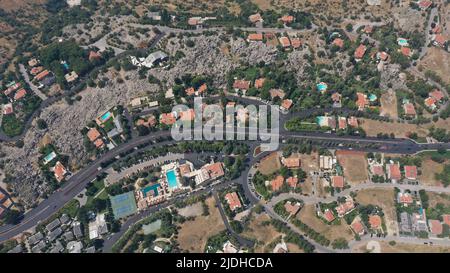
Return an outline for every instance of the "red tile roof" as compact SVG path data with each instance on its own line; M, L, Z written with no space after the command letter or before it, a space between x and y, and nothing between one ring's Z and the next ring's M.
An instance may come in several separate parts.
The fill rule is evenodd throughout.
M261 33L253 33L249 34L247 39L250 41L262 41L263 39L263 34Z
M225 196L225 198L231 210L233 211L238 208L241 208L242 206L239 198L236 192L231 192L233 193L227 193Z
M12 114L14 112L13 107L14 106L10 103L3 106L3 114L6 115Z
M372 33L373 31L373 26L371 25L367 25L365 26L363 31L368 34Z
M101 57L100 53L94 51L90 51L89 56L89 61L96 60L96 59L100 59Z
M430 7L433 3L432 1L426 0L422 0L418 2L418 6L423 9L426 9Z
M293 103L293 101L289 99L286 99L282 101L281 105L284 109L289 110L291 107Z
M285 210L291 215L296 215L300 209L301 208L300 204L296 203L295 205L293 204L289 201L287 201L284 205Z
M401 179L401 175L400 168L398 164L389 164L389 171L390 179L399 180Z
M180 112L180 114L179 115L181 120L186 121L190 121L194 120L195 116L195 112L193 108L189 109L185 111Z
M249 81L239 80L235 80L234 85L233 83L233 88L235 89L248 90L250 86L250 82Z
M358 92L357 93L357 99L356 103L359 109L360 111L369 105L369 102L366 95L362 93Z
M190 87L185 90L186 95L190 96L195 94L195 89L192 87Z
M261 21L262 19L261 15L258 13L254 14L249 16L249 20L253 23L255 23Z
M291 15L285 15L283 16L282 16L280 20L284 23L287 24L292 23L294 21L294 17Z
M217 163L210 164L204 167L208 172L211 178L211 179L215 179L219 177L224 176L225 172L224 174L223 164L220 162L215 162Z
M333 176L331 177L332 185L335 188L343 188L344 186L344 177L342 176Z
M27 93L25 89L20 89L20 90L16 92L14 96L14 100L19 100L24 97Z
M175 123L176 121L175 117L173 113L165 113L161 114L160 118L160 122L167 125L171 125Z
M352 127L358 127L358 121L356 117L352 116L348 119L348 124Z
M357 234L359 235L363 234L364 230L364 228L361 222L362 221L354 221L351 225L352 230Z
M413 165L411 166L407 165L409 166L404 166L405 173L405 177L408 179L417 179L417 167Z
M255 82L255 88L259 88L258 89L263 87L264 83L266 79L264 78L258 78L260 79L256 79Z
M39 81L43 79L47 76L49 75L49 71L47 70L45 70L41 72L34 78Z
M371 171L373 175L384 176L384 171L383 166L379 165L373 165L372 164Z
M272 189L272 191L276 191L280 190L284 182L284 180L283 176L279 175L277 177L270 182Z
M432 234L437 235L438 235L442 234L443 230L443 227L439 220L429 220L430 230Z
M299 168L301 164L301 161L299 157L290 157L288 158L284 158L282 161L283 165L288 168Z
M379 229L381 226L382 221L380 216L378 215L370 215L369 218L369 223L372 229Z
M278 98L283 99L285 96L285 92L283 90L279 89L270 89L269 92L272 99L276 98L274 97L280 97Z
M54 168L54 173L55 177L59 183L60 182L64 179L64 177L67 172L67 171L63 165L59 160L55 165Z
M436 102L437 102L434 98L430 97L429 97L425 99L424 102L427 107L432 108L434 105L435 107Z
M341 48L344 46L344 40L340 38L336 38L335 40L334 38L333 45L335 45Z
M407 47L401 47L401 53L405 56L410 57L411 55L411 49Z
M449 226L450 226L450 214L444 214L443 216L442 214L443 222Z
M433 91L429 93L429 96L433 98L437 101L439 101L443 99L444 97L444 95L442 91L435 89Z
M326 209L323 215L324 215L324 217L328 222L332 222L335 218L335 217L332 211L328 209Z
M362 59L367 49L365 45L361 44L355 51L354 56L356 59Z
M95 128L91 128L88 132L87 135L90 141L93 142L98 138L100 137L100 135L99 131Z
M398 198L400 203L405 204L411 204L413 203L413 199L410 193L399 193L399 198Z
M104 144L103 140L99 138L100 139L98 139L93 142L96 147L96 148L100 148L104 146Z
M295 188L297 186L298 182L298 178L296 177L288 177L286 181L289 186L293 188Z
M288 37L282 36L284 37L280 37L279 40L280 44L285 48L289 47L291 45L290 41Z
M339 117L338 124L339 129L346 129L347 127L347 122L345 117Z
M416 111L414 105L411 103L405 103L403 107L404 107L404 111L406 115L413 116L417 115L416 114Z
M340 102L341 100L341 94L337 92L336 92L332 94L331 97L334 102Z
M302 43L300 39L298 38L293 38L292 40L291 38L291 43L293 48L297 49L297 48L301 47Z

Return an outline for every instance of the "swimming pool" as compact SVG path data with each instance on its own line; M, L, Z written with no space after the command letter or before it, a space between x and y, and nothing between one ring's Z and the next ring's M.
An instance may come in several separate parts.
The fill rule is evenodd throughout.
M154 197L158 196L158 187L160 187L160 186L159 182L158 184L153 184L155 185L148 186L142 189L142 194L143 192L144 197L147 197L148 192L153 191L154 193Z
M377 100L377 96L374 94L370 94L368 98L369 98L369 101L373 102Z
M166 172L167 181L168 181L169 188L174 189L172 188L177 188L178 186L176 175L174 170L173 169Z
M54 151L48 154L48 155L44 157L44 164L46 164L51 161L56 157L56 153Z
M320 91L326 91L327 89L327 84L322 82L320 84L319 82L316 86L319 92Z
M100 117L102 118L100 118L102 122L104 122L110 118L111 117L111 113L109 111L107 112Z
M398 45L403 46L408 46L408 41L406 39L402 38L399 38L397 39Z
M319 126L324 126L326 119L326 117L324 116L318 116L317 118L316 116L316 121Z

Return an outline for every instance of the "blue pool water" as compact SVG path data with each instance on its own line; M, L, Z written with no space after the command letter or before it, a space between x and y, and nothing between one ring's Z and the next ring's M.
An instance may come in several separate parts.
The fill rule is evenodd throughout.
M54 152L49 153L46 157L45 155L44 160L46 162L50 162L52 160L56 157L56 153Z
M166 172L166 173L168 184L171 189L179 187L178 186L175 172L174 170L170 170Z
M399 45L402 46L406 46L408 45L408 41L407 40L403 38L400 38L397 40Z
M111 114L109 111L107 112L101 116L101 121L103 122L109 119L111 115Z
M316 85L319 92L320 91L325 91L327 88L327 84L325 83L320 83Z
M369 96L369 100L372 102L376 100L377 100L377 96L374 94L370 94Z
M160 183L156 184L143 188L142 191L144 196L147 196L148 192L153 191L155 197L158 196L158 187L160 187Z

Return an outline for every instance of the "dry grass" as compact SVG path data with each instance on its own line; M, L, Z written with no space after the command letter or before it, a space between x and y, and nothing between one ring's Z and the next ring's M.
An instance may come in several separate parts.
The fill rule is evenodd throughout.
M263 253L266 246L276 238L283 234L279 232L271 225L263 225L263 222L270 221L270 217L266 214L260 214L255 216L253 215L248 227L248 230L244 231L243 236L250 238L253 238L257 240L257 244L255 246L255 253Z
M429 198L429 205L430 207L434 207L438 204L442 204L446 207L450 206L450 195L443 193L427 192L427 194Z
M265 175L269 175L275 172L281 168L281 164L280 159L277 152L274 152L262 160L261 161L258 167L258 169L261 173Z
M368 179L368 165L365 153L357 152L343 151L336 152L338 162L343 168L345 178L348 183L353 184L358 184L366 182Z
M397 216L396 215L394 189L366 189L358 192L356 198L356 202L365 205L372 204L381 207L384 213L385 223L386 223L387 233L390 235L398 234Z
M390 117L395 119L398 118L397 103L397 98L395 92L394 93L391 89L388 91L381 95L380 100L381 106L380 115Z
M450 73L450 54L442 49L436 47L432 47L428 49L427 53L423 59L419 64L423 69L424 71L428 70L432 70L444 80L447 84L450 83L450 79L448 76Z
M361 126L367 134L367 136L376 136L380 133L386 134L385 133L391 134L389 133L394 133L395 136L399 138L405 138L411 132L416 132L419 137L423 137L427 136L428 132L427 128L424 126L404 123L392 122L385 122L367 119L360 119Z
M194 221L187 221L181 224L179 231L178 238L178 242L181 249L186 250L190 252L197 253L203 253L208 238L219 233L220 232L225 229L225 226L218 210L215 206L215 200L211 197L205 201L209 208L209 216L200 216L196 217Z
M348 241L354 239L353 233L350 228L343 219L339 225L327 225L320 219L316 215L316 211L314 205L305 205L296 217L301 220L301 221L323 235L328 239L332 241L338 238L344 238Z
M382 253L446 253L450 252L450 248L448 247L438 246L434 246L414 244L397 243L393 246L389 245L389 243L387 242L380 242L381 250Z
M435 175L443 171L444 165L436 162L428 158L425 158L422 163L421 174L418 178L421 184L425 185L434 186L442 186L442 184L440 181L436 180Z

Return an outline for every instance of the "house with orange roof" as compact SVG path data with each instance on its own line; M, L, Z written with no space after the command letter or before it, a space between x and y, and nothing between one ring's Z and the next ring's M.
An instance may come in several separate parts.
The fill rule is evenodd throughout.
M39 61L35 58L32 58L32 59L28 61L28 65L31 67L35 67L34 66L38 65Z
M190 96L195 94L195 89L192 87L188 87L190 88L185 89L185 92L187 96Z
M340 38L336 38L332 43L334 45L338 46L339 48L343 48L344 44L344 40Z
M204 83L198 88L197 92L197 96L198 95L202 94L207 91L208 88L206 83Z
M237 91L239 90L244 91L248 90L250 87L250 81L240 80L235 80L233 84L233 88Z
M397 163L393 163L389 164L386 165L387 173L387 177L393 181L396 182L401 180L401 177L400 166L398 162Z
M369 101L366 94L359 92L357 92L357 98L356 105L358 106L358 110L361 111L362 111L367 107L369 106Z
M51 73L47 70L45 70L41 72L37 75L36 74L35 80L40 81L49 75Z
M433 98L434 99L438 102L442 101L444 98L444 93L441 91L437 89L434 89L433 91L429 93L429 97Z
M34 67L30 70L30 74L34 76L43 71L44 67L40 66L38 67Z
M67 171L63 164L59 161L58 160L53 168L53 170L56 180L59 182L61 182L64 178L67 173Z
M299 157L297 156L290 156L292 157L284 158L284 156L281 160L282 163L285 167L293 169L300 168L301 164L301 161Z
M449 226L450 226L450 214L443 214L442 217L444 224L445 224Z
M255 80L255 85L254 83L255 88L259 89L263 87L264 84L266 79L264 78L259 78Z
M335 188L343 189L344 187L344 177L342 176L331 176L332 187Z
M229 206L230 210L234 211L237 209L242 207L242 205L237 193L235 192L230 192L232 193L227 193L225 196L225 198Z
M300 211L301 207L301 203L297 202L294 205L292 201L287 201L284 205L284 207L286 211L289 215L289 217L294 216Z
M437 102L433 97L429 97L424 100L424 104L430 109L433 111L436 110L437 106L436 104Z
M371 229L376 230L380 229L381 227L382 221L380 216L378 215L370 215L369 218L369 222Z
M352 222L350 226L354 233L360 236L364 235L365 231L364 226L359 216L357 216Z
M257 14L253 14L249 16L249 19L251 23L254 23L263 22L263 19L259 13L255 13Z
M433 2L429 0L421 0L417 2L418 5L421 10L426 10L432 6Z
M283 176L279 175L273 179L270 183L273 192L274 191L278 191L282 188L284 181L284 180Z
M94 144L96 148L100 148L104 147L104 143L102 139L100 138L96 139L93 143Z
M364 56L365 53L367 49L365 45L362 44L361 43L355 51L354 56L356 61L357 61L361 60Z
M216 179L225 175L225 173L223 167L223 163L219 162L215 162L217 163L208 164L202 167L201 169L207 171L210 178L211 179Z
M3 105L3 115L9 115L14 113L14 111L12 103L8 103L8 104Z
M282 110L286 110L286 111L290 109L293 104L293 101L289 99L286 99L281 102L281 106Z
M328 209L325 209L324 214L323 212L323 217L329 222L331 222L335 220L335 217L332 211Z
M290 177L286 179L287 184L292 188L296 188L298 183L298 178L296 177Z
M333 107L341 107L341 99L342 97L340 93L336 92L334 92L331 96L331 98L333 102Z
M417 170L417 166L413 165L406 165L405 167L404 165L405 177L407 179L412 180L416 180L417 178L417 174L418 174Z
M302 45L302 41L298 38L292 38L291 40L291 44L294 49L297 49L301 47Z
M349 196L346 196L346 200L345 202L338 205L335 209L338 214L339 217L343 217L344 216L353 210L355 207L353 199Z
M87 134L88 139L92 142L93 142L101 136L100 132L95 128L91 128L91 130L90 128Z
M363 32L367 34L371 34L373 31L373 26L371 25L365 25L364 30L363 28Z
M378 52L376 56L377 58L378 59L382 61L387 61L389 57L389 54L384 51L380 52Z
M357 118L353 116L352 116L348 118L348 122L349 126L354 127L352 128L357 128L359 126Z
M89 61L90 61L93 62L91 61L97 60L101 58L101 54L97 52L91 50L89 54Z
M433 43L435 46L444 47L445 47L445 45L447 41L442 34L438 34L434 35L433 39Z
M174 114L175 113L162 113L160 116L160 123L167 125L171 125L175 123L176 122L176 118Z
M402 204L407 206L408 205L412 204L414 202L413 198L411 194L406 192L399 192L397 198L398 203Z
M146 118L139 118L136 122L136 126L143 126L148 128L153 127L156 125L157 121L156 122L156 117L154 115L150 115Z
M401 47L400 51L403 55L407 57L411 57L412 56L412 52L410 48L408 47Z
M414 105L415 104L410 103L406 103L403 105L403 109L406 116L411 117L415 117L416 115L416 111Z
M19 90L15 93L14 98L15 101L19 100L24 97L25 97L26 93L27 94L26 90L22 88L22 89Z
M189 110L183 111L179 113L180 120L185 121L190 121L194 120L195 116L195 112L194 109L190 108Z
M281 89L270 89L269 92L272 99L277 98L275 97L280 97L278 98L283 99L285 96L285 92Z
M252 33L248 35L247 40L248 42L255 41L263 41L263 34L261 33Z
M291 46L291 43L288 37L284 36L282 37L280 37L279 40L280 43L283 48L287 48Z
M347 121L345 117L339 117L338 120L338 128L342 130L347 128Z
M285 15L281 17L280 20L285 24L289 24L293 22L294 21L294 17L291 15Z
M428 224L430 228L430 232L434 235L437 236L442 234L443 232L443 226L439 220L436 220L432 219L434 220L428 220Z

